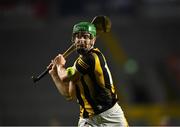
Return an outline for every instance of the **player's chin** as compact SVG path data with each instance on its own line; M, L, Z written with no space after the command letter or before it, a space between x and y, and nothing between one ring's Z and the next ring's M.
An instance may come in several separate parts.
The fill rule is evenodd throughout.
M78 53L78 54L83 55L87 54L88 50L87 48L81 47L77 47L77 49L76 49Z

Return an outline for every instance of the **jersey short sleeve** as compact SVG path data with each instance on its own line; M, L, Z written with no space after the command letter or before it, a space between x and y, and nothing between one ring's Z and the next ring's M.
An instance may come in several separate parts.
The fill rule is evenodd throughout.
M88 54L87 56L80 57L76 60L75 65L76 70L80 72L82 74L87 74L89 72L94 70L95 62L95 60L92 54Z

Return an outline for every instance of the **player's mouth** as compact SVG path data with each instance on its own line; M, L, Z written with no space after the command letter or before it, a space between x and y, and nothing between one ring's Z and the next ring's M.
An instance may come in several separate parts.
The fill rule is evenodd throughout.
M76 48L86 48L86 45L82 44L78 44L77 43Z

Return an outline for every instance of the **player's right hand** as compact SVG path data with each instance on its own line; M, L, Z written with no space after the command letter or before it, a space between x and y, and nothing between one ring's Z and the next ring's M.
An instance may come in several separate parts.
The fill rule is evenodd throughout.
M66 62L66 61L62 54L57 55L52 61L51 59L51 62L48 66L47 68L52 68L49 70L49 74L54 77L58 77L58 71L61 72L61 68L63 68Z
M64 66L66 62L66 61L62 54L59 54L59 55L55 57L54 61L57 66Z

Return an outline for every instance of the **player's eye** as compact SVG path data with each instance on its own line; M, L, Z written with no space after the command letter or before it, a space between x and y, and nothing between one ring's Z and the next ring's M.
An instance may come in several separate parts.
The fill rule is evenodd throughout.
M73 37L76 39L80 39L81 37L77 34Z
M79 34L75 34L75 38L79 38Z
M87 35L82 36L85 38L83 39L90 39L90 35L87 34Z

